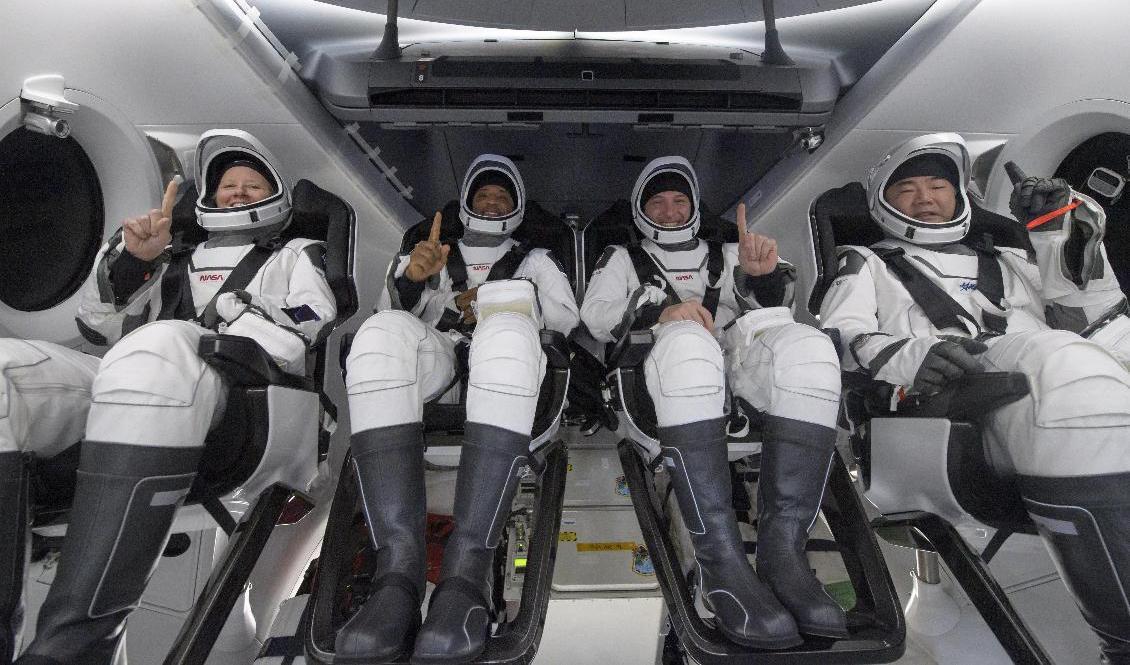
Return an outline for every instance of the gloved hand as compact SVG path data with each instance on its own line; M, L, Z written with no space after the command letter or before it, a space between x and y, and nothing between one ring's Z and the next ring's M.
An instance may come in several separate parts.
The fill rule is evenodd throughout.
M1026 224L1031 220L1070 204L1072 190L1066 180L1059 178L1051 178L1027 176L1011 161L1005 167L1014 183L1014 187L1009 204L1010 212L1020 222Z
M253 297L245 291L239 290L222 293L216 300L216 314L225 322L230 323L243 314L247 307L253 304Z
M920 394L931 395L940 391L945 385L967 373L979 372L983 370L983 365L973 356L987 350L987 345L974 339L955 336L943 336L940 341L930 347L914 378L912 389Z

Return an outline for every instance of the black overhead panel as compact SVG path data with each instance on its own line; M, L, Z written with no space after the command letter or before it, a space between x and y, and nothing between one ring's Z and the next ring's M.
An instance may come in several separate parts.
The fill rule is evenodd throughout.
M690 159L700 178L704 207L717 213L727 209L795 143L791 132L755 132L721 129L647 130L616 124L600 125L564 124L544 125L526 130L507 128L417 128L406 130L384 129L377 123L363 123L360 130L366 142L379 149L383 160L397 168L398 177L412 188L412 202L423 217L442 207L445 202L457 198L464 171L475 157L487 151L514 158L525 182L529 196L556 214L569 209L591 217L608 207L616 199L627 198L637 175L648 161L658 156L676 154Z

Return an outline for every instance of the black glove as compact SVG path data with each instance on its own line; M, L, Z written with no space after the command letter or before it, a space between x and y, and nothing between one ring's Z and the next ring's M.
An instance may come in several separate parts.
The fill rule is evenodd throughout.
M986 351L988 347L982 342L969 338L954 336L943 336L942 340L931 346L915 376L912 389L920 394L929 395L937 393L948 383L968 373L983 371L982 365L973 355Z
M1009 208L1012 215L1022 223L1026 223L1049 212L1056 210L1065 206L1070 202L1071 192L1070 186L1064 179L1056 178L1026 177L1014 185L1014 189L1009 201Z

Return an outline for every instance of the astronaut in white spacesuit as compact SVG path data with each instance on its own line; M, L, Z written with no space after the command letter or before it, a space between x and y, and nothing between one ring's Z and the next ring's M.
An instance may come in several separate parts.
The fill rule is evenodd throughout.
M472 661L484 649L492 617L491 591L493 559L530 446L535 409L547 362L538 337L542 327L568 334L578 322L577 307L567 277L547 250L527 247L509 237L523 220L526 198L523 182L512 160L496 155L482 155L473 161L464 177L460 198L461 238L441 238L441 216L437 212L428 238L392 261L378 311L360 326L347 360L347 385L352 431L352 455L376 555L374 590L363 607L337 634L335 662L385 662L410 652L414 663L452 663ZM445 546L440 580L422 628L419 609L425 585L425 511L422 413L424 403L442 395L445 400L458 399L457 349L469 344L465 433L454 503L455 528Z
M778 258L775 240L747 231L744 204L736 215L741 242L728 244L700 241L699 185L691 164L682 157L660 157L646 166L634 185L631 202L635 223L644 238L640 245L612 246L599 258L581 309L581 318L597 340L610 342L632 329L655 329L655 343L645 362L645 380L658 417L659 451L668 469L701 573L703 597L722 631L737 643L760 648L787 648L800 643L799 633L836 637L847 636L844 613L813 575L803 551L807 535L816 518L834 449L840 388L840 368L831 339L815 328L794 322L789 307L794 269ZM745 557L732 506L726 443L726 386L765 417L758 499L757 575Z
M95 278L86 286L78 312L79 327L91 342L113 345L102 360L49 342L0 339L3 399L0 414L0 491L9 510L1 543L6 628L20 598L26 522L25 458L48 459L82 439L77 486L66 539L55 577L38 619L36 636L18 662L25 665L104 664L112 662L129 612L136 607L164 547L175 512L191 487L209 428L223 413L226 390L220 375L196 355L200 336L217 331L254 338L287 372L303 373L307 346L336 315L335 300L324 276L321 244L308 239L272 242L290 219L291 195L270 154L249 134L236 130L214 130L203 134L197 150L197 222L210 233L206 242L195 247L170 247L171 213L177 186L171 182L161 209L128 220L100 251ZM217 295L236 270L247 275L243 287ZM14 627L5 633L8 652L0 662L10 662Z
M978 239L966 239L972 217L968 198L969 156L960 135L934 134L913 138L894 148L868 175L870 213L888 237L870 248L847 246L839 248L839 271L822 304L822 323L842 336L844 369L863 371L908 393L932 394L968 371L1021 371L1030 378L1030 395L987 414L983 422L988 456L999 471L1016 476L1026 505L1084 615L1104 643L1104 652L1114 663L1130 659L1130 611L1124 591L1130 583L1130 379L1130 323L1125 314L1126 301L1114 277L1102 245L1105 214L1093 200L1071 191L1064 181L1030 177L1017 184L1011 199L1012 214L1028 226L1035 262L1022 249L992 248Z

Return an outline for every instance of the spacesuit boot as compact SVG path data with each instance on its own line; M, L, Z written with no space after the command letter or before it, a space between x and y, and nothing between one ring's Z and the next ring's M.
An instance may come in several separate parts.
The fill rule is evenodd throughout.
M0 664L10 664L14 658L19 626L21 622L21 596L24 582L25 548L28 517L28 476L25 455L18 451L0 453L0 505L4 506L4 516L0 523Z
M456 489L454 509L455 528L445 546L440 581L432 595L427 616L417 638L411 662L428 665L470 662L479 656L485 647L493 617L491 600L493 585L495 551L506 523L521 472L527 461L530 437L506 429L467 421Z
M424 536L426 517L422 424L418 422L371 429L354 434L351 439L354 466L373 543L376 550L373 590L363 606L339 631L335 645L335 662L381 663L393 661L410 652L420 621L420 607L424 591L426 559Z
M690 534L700 572L704 604L714 613L718 628L731 640L745 646L766 649L785 649L801 643L794 620L769 589L760 582L746 559L732 504L732 490L726 452L725 432L726 418L659 428L659 440L682 515Z
M1077 477L1045 477L1019 476L1020 488L1027 510L1038 528L1062 578L1074 597L1086 621L1099 636L1104 658L1112 664L1130 663L1130 606L1126 592L1130 585L1130 496L1127 492L1130 472L1104 475Z
M22 665L110 665L123 633L125 619L138 604L167 541L172 520L191 487L201 455L202 448L162 448L89 441L83 441L77 486L67 533L56 575L40 613L35 639L18 662Z
M805 542L817 516L836 439L835 429L779 416L766 416L757 501L758 514L756 567L759 578L768 586L793 616L802 634L839 638L848 638L845 613L814 576L805 554Z

